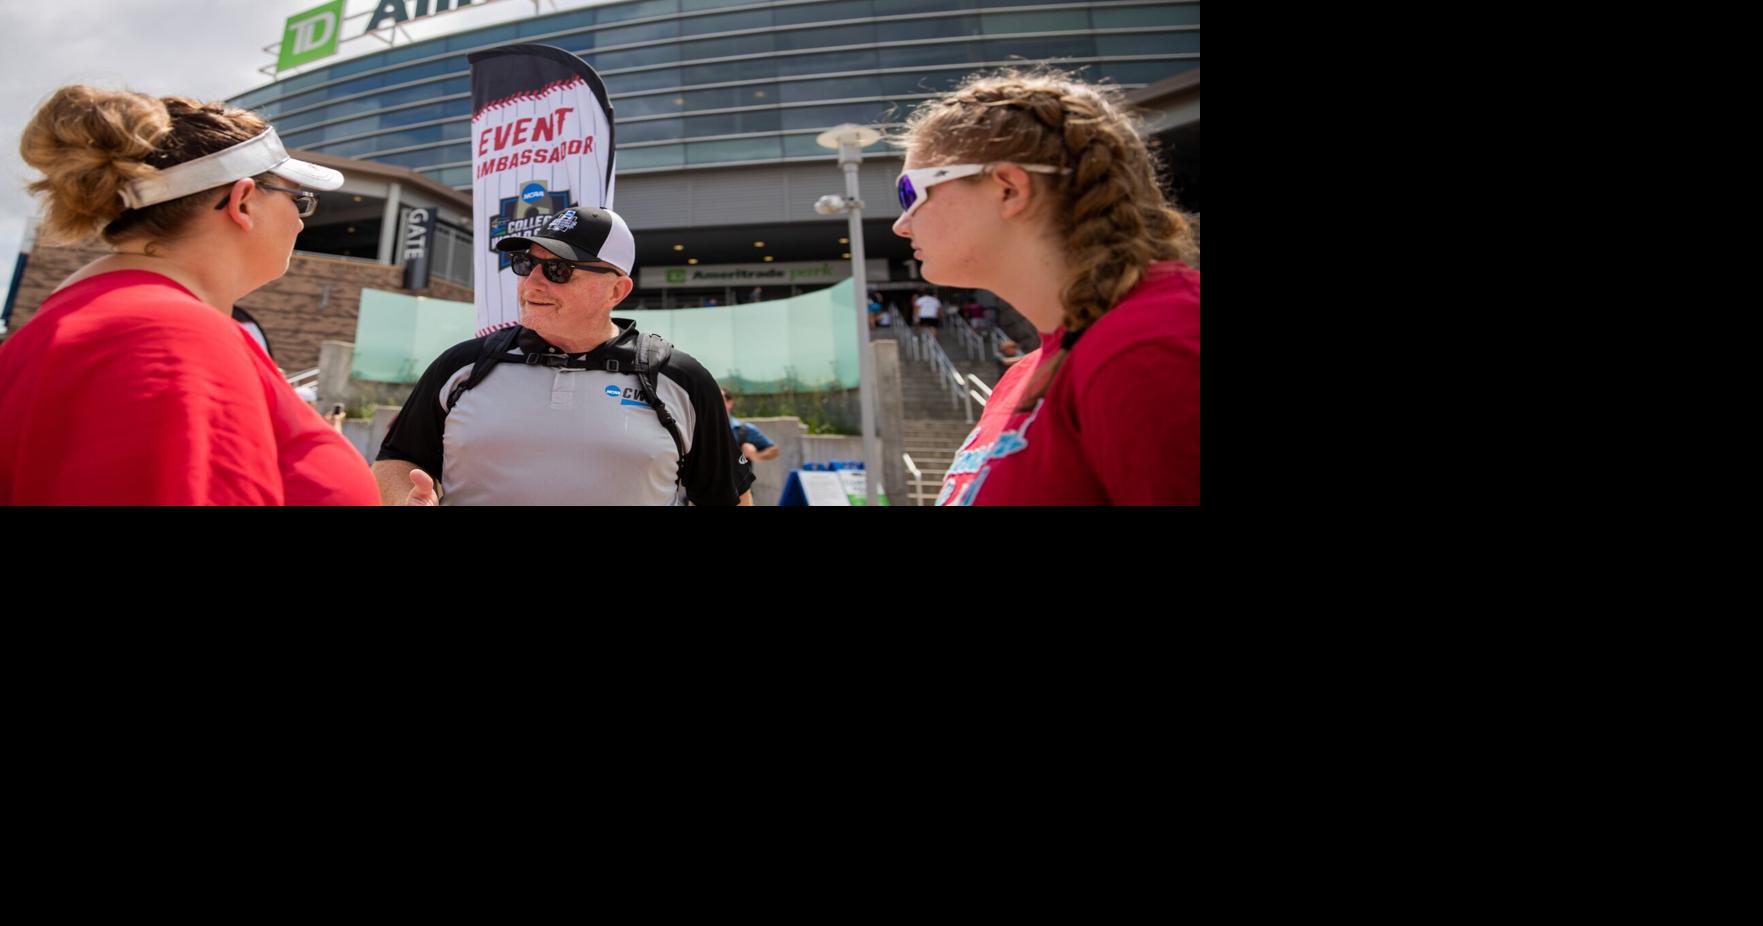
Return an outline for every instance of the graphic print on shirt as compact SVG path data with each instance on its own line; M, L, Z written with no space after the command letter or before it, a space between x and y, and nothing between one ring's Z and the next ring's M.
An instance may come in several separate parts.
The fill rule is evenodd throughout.
M944 484L933 506L943 506L954 489L955 483L954 477L977 471L983 461L985 452L989 450L990 444L979 447L970 446L979 436L985 427L981 424L968 434L961 444L961 448L944 477Z
M977 475L965 487L958 499L950 499L956 484L953 480L947 481L935 505L971 506L986 478L992 462L1022 451L1028 447L1026 434L1046 401L1043 397L1020 422L1007 423L1005 428L992 443L958 454L948 475L978 471Z

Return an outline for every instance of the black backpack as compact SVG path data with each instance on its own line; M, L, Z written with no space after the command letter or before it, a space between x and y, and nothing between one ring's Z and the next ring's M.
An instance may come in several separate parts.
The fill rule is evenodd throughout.
M611 373L627 373L636 377L642 399L653 409L675 443L679 459L676 465L676 484L681 480L686 453L686 444L675 418L660 399L657 388L657 376L670 359L673 348L671 343L657 334L649 333L627 340L623 335L609 348L604 350L603 369ZM563 367L570 365L570 354L526 352L520 355L509 354L522 328L517 325L497 330L483 339L471 373L450 391L445 408L450 412L465 391L475 387L501 363Z

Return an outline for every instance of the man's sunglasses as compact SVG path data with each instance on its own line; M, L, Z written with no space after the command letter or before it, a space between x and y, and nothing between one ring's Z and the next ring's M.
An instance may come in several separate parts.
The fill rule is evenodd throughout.
M260 181L255 181L258 188L291 194L297 206L299 218L309 217L315 213L318 202L318 194L314 192L283 187ZM230 189L228 193L218 204L214 209L219 210L224 208L230 200Z
M900 206L903 211L901 218L905 218L926 200L929 188L937 184L986 172L1006 162L994 162L985 164L967 164L926 167L904 171L897 180L897 192ZM1023 170L1033 173L1062 175L1071 173L1072 170L1043 165L1018 164Z
M568 283L572 276L574 270L579 269L601 274L620 275L621 271L614 267L601 266L567 260L559 258L543 259L534 258L529 252L516 251L509 254L510 268L517 276L525 277L530 275L535 266L542 267L544 277L551 282L559 285Z

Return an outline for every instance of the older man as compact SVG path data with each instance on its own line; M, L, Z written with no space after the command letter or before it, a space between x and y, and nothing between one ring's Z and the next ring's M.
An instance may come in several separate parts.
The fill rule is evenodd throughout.
M611 318L611 310L633 290L634 239L622 218L606 209L572 208L555 214L532 236L502 238L495 247L510 254L510 268L519 276L520 324L456 346L443 353L424 373L386 437L373 468L384 504L515 505L735 505L753 477L743 470L717 382L697 361L655 336L639 334L631 320Z

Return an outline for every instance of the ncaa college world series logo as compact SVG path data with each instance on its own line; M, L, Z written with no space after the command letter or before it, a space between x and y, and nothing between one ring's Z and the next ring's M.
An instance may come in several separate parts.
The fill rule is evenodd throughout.
M618 401L620 406L635 406L652 410L651 406L642 400L639 391L634 387L621 387L617 385L607 385L604 390L608 398Z
M533 180L522 183L518 197L500 199L496 213L490 219L488 247L494 252L497 241L506 236L527 236L537 231L552 214L570 207L569 190L549 191L544 181ZM497 252L498 256L497 270L508 268L510 257L508 253Z

